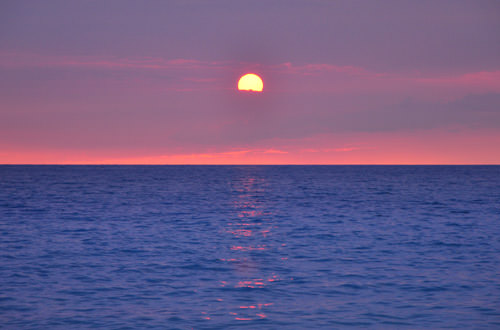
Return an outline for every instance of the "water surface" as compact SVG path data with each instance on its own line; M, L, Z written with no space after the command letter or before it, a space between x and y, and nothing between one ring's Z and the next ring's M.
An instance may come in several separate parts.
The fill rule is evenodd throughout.
M129 328L192 329L246 328L250 329L359 328L402 329L459 328L492 329L500 326L500 167L496 166L0 166L0 323L7 329Z

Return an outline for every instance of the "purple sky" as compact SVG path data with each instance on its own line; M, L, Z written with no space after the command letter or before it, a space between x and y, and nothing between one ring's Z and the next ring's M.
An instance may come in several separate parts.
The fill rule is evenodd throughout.
M0 5L0 163L389 163L500 163L500 2L495 1L125 1L3 1ZM265 92L257 95L236 91L238 77L248 72L255 72L264 79Z

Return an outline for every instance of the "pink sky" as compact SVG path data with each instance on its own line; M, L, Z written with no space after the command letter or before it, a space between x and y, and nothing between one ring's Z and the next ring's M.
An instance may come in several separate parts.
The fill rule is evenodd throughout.
M252 4L216 1L209 5L199 1L154 3L147 6L135 1L110 2L104 5L53 1L27 6L17 0L3 4L0 37L0 163L5 164L500 164L500 10L498 4L488 1L466 2L456 1L426 2L385 1L377 4L344 2L258 1ZM263 78L265 89L262 94L237 92L237 78L248 72L255 72Z

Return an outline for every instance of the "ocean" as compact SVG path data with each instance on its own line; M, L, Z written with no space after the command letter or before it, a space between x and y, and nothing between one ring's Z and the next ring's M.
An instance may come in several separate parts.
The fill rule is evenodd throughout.
M7 166L0 166L0 328L11 329L337 329L354 328L397 329L500 329L500 166Z

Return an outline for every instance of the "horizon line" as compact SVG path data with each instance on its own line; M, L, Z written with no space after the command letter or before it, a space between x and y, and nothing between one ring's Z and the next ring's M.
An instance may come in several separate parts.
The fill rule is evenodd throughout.
M0 166L500 166L500 163L442 163L401 163L387 164L383 163L363 164L356 163L350 164L319 164L315 163L311 164L302 163L296 164L291 163L289 164L208 164L188 164L190 163L182 164L143 164L139 163L135 164L105 163L90 163L86 164L72 163L0 163Z

